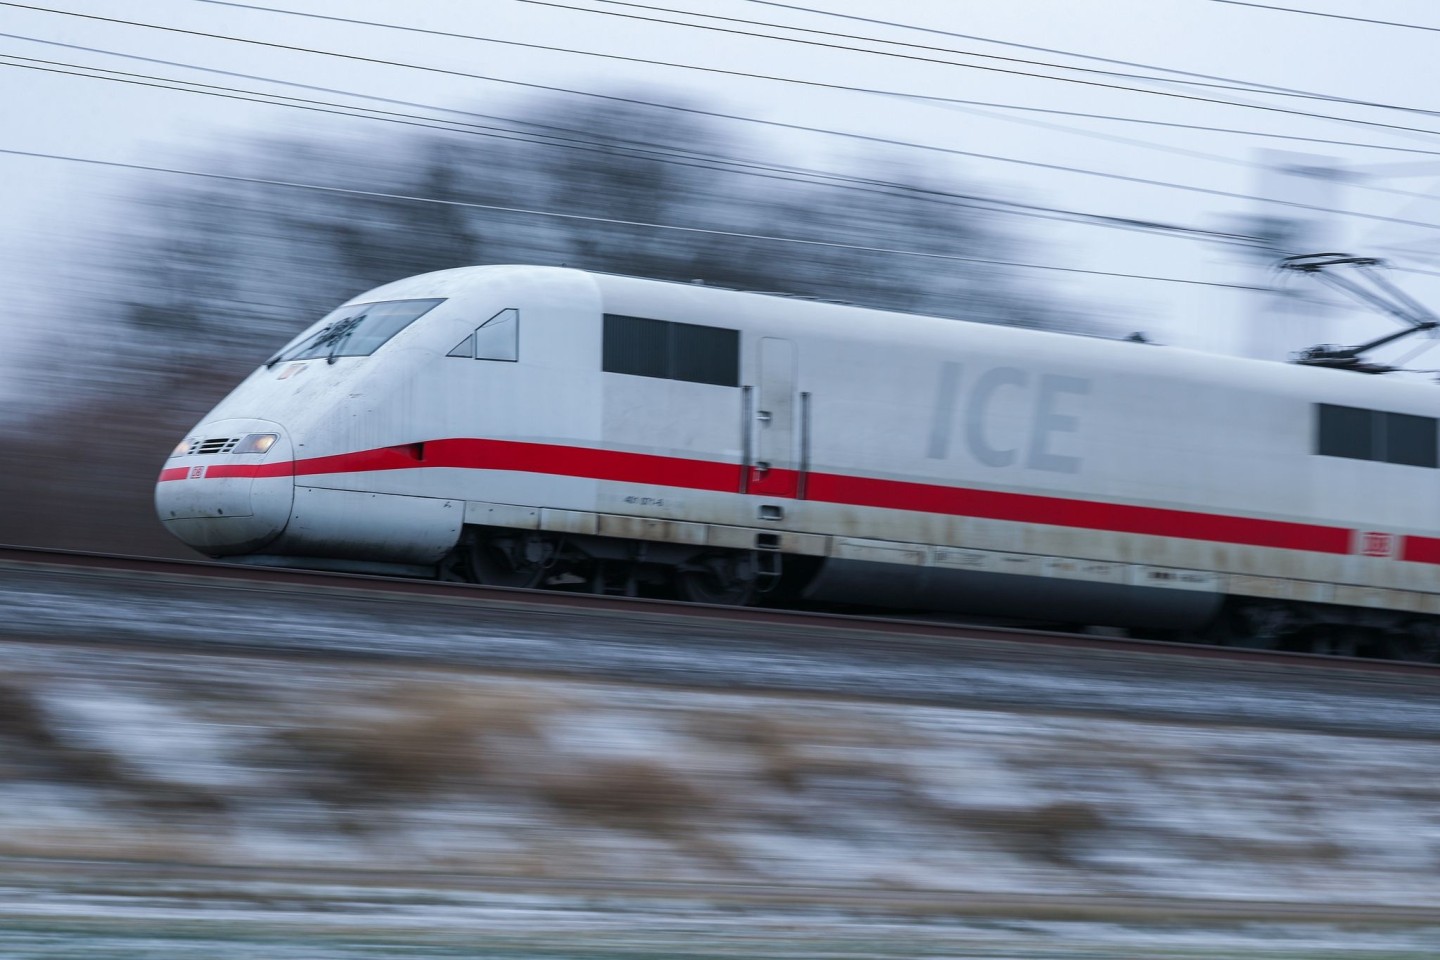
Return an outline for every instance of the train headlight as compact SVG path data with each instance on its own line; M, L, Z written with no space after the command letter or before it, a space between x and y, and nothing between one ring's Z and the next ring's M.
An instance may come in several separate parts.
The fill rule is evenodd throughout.
M179 443L169 456L172 458L188 455L195 443L194 438L187 438Z
M236 454L262 454L267 452L279 438L277 434L252 434L245 436L232 452Z

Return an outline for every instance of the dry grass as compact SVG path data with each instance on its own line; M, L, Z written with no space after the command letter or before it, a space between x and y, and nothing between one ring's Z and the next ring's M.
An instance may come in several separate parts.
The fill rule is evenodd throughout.
M612 759L585 763L570 771L542 778L537 785L539 795L547 802L569 814L631 827L672 827L695 812L711 805L711 796L663 765L642 759Z
M333 716L282 731L276 738L305 772L308 793L332 802L392 802L411 796L479 786L505 786L515 756L534 751L540 739L539 728L545 716L558 707L558 701L538 697L480 691L455 685L414 683L395 687L367 710L347 716Z
M101 751L69 743L57 735L42 707L32 693L13 682L0 682L0 738L10 747L5 752L6 765L0 773L12 779L44 778L95 786L129 785L132 779L111 756Z
M56 744L55 737L33 697L28 691L9 681L0 681L0 736L38 747L50 747Z
M80 784L98 801L70 826L49 825L43 835L0 837L1 852L176 846L214 853L250 824L301 834L350 832L376 856L521 873L603 872L619 853L664 871L720 870L733 878L765 870L764 836L791 836L827 852L853 842L857 863L882 862L892 841L896 864L917 852L962 860L988 856L1003 867L1080 875L1106 869L1095 855L1112 836L1148 844L1177 863L1216 861L1342 872L1347 850L1320 834L1273 840L1218 836L1227 820L1168 823L1137 809L1127 822L1132 796L1080 790L1095 770L1159 782L1183 774L1186 791L1206 761L1198 754L1150 756L1137 747L1110 755L1084 739L1007 753L1001 762L978 752L971 772L965 754L931 750L940 734L871 723L872 714L810 711L780 702L770 710L706 705L654 714L580 685L489 679L467 682L433 670L399 683L378 672L353 675L303 700L267 697L201 681L167 690L182 719L244 729L232 759L245 768L230 786L192 787L152 778L153 765L93 746L84 729L56 722L62 715L42 679L0 676L0 780ZM415 829L438 817L459 839L451 847L412 842ZM1013 772L1027 782L1076 784L1008 795L1029 806L1007 806L1002 790ZM1419 802L1436 797L1434 786L1407 784L1387 791ZM876 876L905 875L877 867Z
M1070 800L1031 808L977 808L946 811L946 818L954 825L977 831L993 842L1020 855L1045 861L1058 866L1076 866L1083 858L1085 845L1109 826L1106 816L1091 805Z
M728 747L738 747L759 761L762 784L794 794L827 781L860 780L908 785L911 779L901 764L876 760L875 751L901 746L887 732L851 725L822 724L808 720L780 715L752 715L719 714L702 716L693 726L693 734Z
M227 802L207 790L187 785L161 782L146 777L106 751L68 740L57 732L34 695L14 682L0 682L0 743L4 746L0 777L15 780L50 781L101 789L103 799L112 804L163 816L194 814L209 815L224 809Z

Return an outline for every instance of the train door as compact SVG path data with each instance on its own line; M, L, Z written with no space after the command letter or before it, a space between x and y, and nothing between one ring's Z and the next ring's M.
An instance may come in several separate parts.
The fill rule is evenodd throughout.
M801 491L802 464L797 395L797 352L793 341L766 336L758 342L757 385L754 395L751 428L753 457L748 472L748 493L791 498L799 496Z

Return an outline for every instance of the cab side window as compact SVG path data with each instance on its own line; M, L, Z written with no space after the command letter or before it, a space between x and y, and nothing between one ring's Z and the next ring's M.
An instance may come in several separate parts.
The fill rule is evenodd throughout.
M518 336L519 318L518 309L508 308L497 313L474 331L449 352L447 356L484 360L516 362L518 358Z

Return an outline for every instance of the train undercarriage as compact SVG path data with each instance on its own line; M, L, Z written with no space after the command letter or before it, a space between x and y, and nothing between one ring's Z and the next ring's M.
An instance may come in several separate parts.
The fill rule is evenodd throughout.
M805 587L822 562L817 558L762 551L728 550L517 529L470 527L440 567L441 579L502 587L561 590L606 595L654 597L722 605L815 606L804 602ZM1440 618L1404 612L1228 595L1208 622L1196 629L1172 630L1127 629L1132 636L1253 649L1416 662L1440 662ZM1043 619L1022 622L1072 631L1103 625ZM846 609L885 614L891 611L860 605Z

